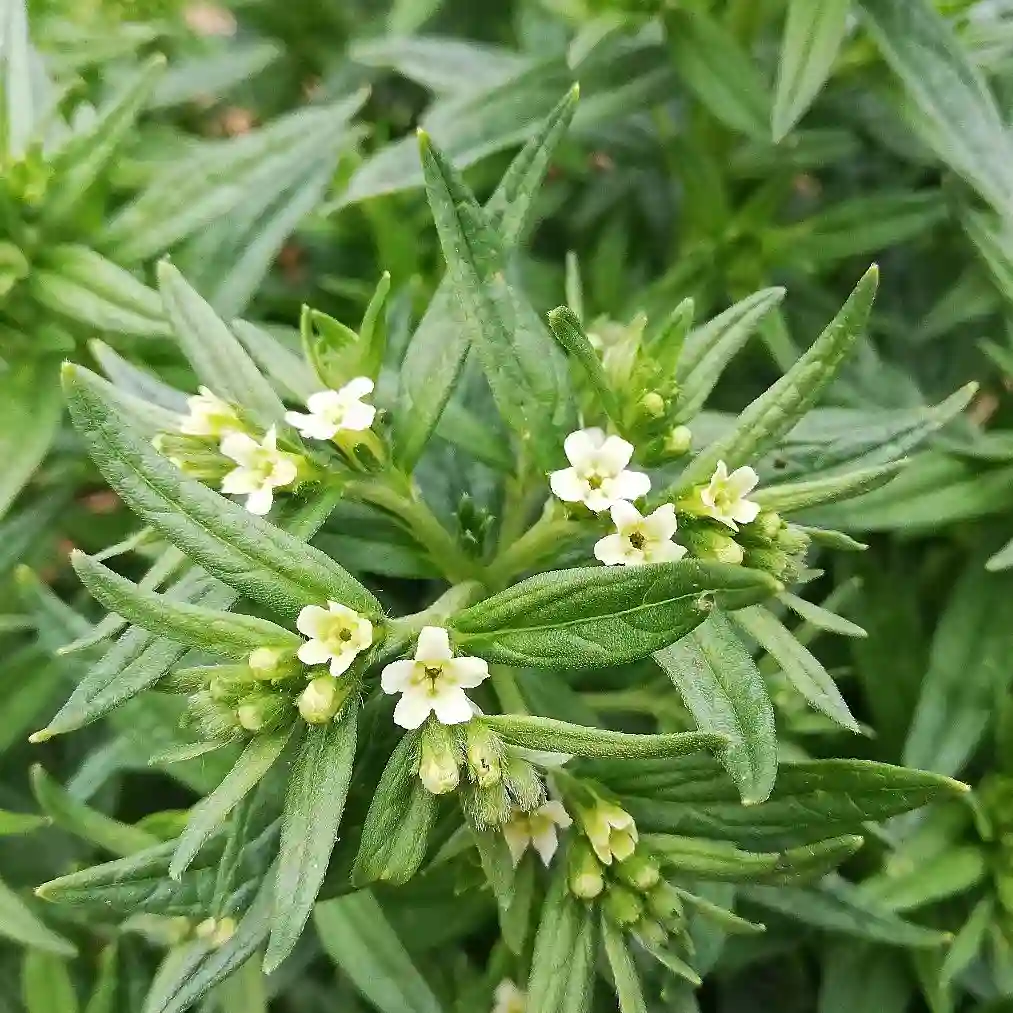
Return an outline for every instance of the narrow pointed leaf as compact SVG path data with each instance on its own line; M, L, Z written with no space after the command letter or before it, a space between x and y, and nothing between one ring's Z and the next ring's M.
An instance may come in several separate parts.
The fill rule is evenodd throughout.
M623 933L611 920L603 916L601 922L602 938L607 959L616 991L621 1013L648 1013L648 1007L643 992L638 971Z

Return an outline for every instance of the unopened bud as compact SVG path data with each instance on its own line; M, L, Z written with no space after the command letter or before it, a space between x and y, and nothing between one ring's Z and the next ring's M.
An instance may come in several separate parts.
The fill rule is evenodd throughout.
M188 719L198 730L202 738L209 740L226 740L235 734L238 721L236 714L232 709L216 701L208 690L203 690L190 696L187 702Z
M712 529L688 526L680 531L680 539L687 547L692 555L700 559L711 560L733 565L741 564L744 557L744 551L737 541L728 535Z
M290 648L274 647L260 647L251 652L248 659L248 665L255 678L261 680L275 680L295 671L294 653Z
M666 403L664 398L656 391L649 391L642 396L640 400L640 405L645 413L652 418L660 418L664 416L666 409Z
M219 919L209 918L196 925L194 932L197 938L205 942L213 948L218 948L230 940L235 933L237 925L232 917L227 916Z
M640 920L643 914L643 905L638 895L624 886L617 884L610 884L602 899L602 907L607 917L618 925L624 927L630 927Z
M315 678L307 685L298 698L298 709L303 720L310 724L323 724L331 720L339 710L346 696L345 687L340 685L335 677L327 675Z
M270 731L280 723L288 706L288 698L275 694L264 694L251 697L237 708L236 713L240 725L247 731L252 732Z
M568 854L567 880L571 894L583 900L591 900L600 895L605 887L601 864L586 841L578 838L571 843Z
M526 760L515 756L505 756L501 764L504 784L516 808L524 812L529 812L535 809L545 801L545 789L542 779L532 764Z
M685 455L692 447L692 433L688 426L681 425L673 428L665 439L664 450L669 456L675 457Z
M660 881L660 871L656 862L644 853L638 852L618 861L613 867L616 876L624 883L637 891L644 892L655 886Z
M578 813L582 829L600 862L606 865L611 865L614 857L620 860L627 858L633 853L638 835L635 823L631 815L617 805L599 798L592 807L578 806Z
M787 524L779 533L776 540L777 547L790 555L798 555L807 551L810 544L810 538L808 534L797 526L792 524Z
M754 528L757 534L770 541L775 539L785 526L783 519L776 512L770 511L761 511L750 527Z
M783 579L788 571L791 560L785 552L775 548L757 548L748 550L744 557L745 565L752 569L761 570L779 579Z
M486 787L470 785L463 795L464 806L471 819L480 830L498 828L510 820L513 810L506 788L500 781Z
M674 887L666 881L661 881L648 892L646 897L647 909L653 917L666 924L670 924L673 919L681 921L684 910L684 905L682 899Z
M456 789L460 781L459 766L459 749L455 739L455 733L450 728L435 721L429 721L422 732L418 775L428 791L435 795L445 794Z
M469 770L473 780L481 787L489 787L499 782L502 775L501 761L503 750L502 742L498 736L479 720L469 722L466 728L466 754Z
M664 946L668 940L668 932L662 924L652 918L644 916L632 927L632 931L648 948L656 948Z

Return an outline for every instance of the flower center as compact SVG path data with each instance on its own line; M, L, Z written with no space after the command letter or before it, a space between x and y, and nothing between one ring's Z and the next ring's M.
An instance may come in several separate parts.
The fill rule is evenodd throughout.
M586 480L588 485L591 490L597 490L601 488L603 481L603 477L594 472L588 475Z
M438 665L432 666L427 664L424 668L425 676L434 682L442 676L442 666Z
M338 633L338 638L340 641L347 642L351 640L352 636L351 632L347 627L341 629Z
M629 543L634 549L641 550L645 547L646 540L644 535L640 530L636 530L629 534L628 539Z

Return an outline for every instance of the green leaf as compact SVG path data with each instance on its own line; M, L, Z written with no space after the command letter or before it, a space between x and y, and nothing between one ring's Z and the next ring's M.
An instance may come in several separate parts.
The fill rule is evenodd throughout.
M130 507L207 571L244 594L293 619L306 603L334 600L375 617L381 610L376 599L333 560L192 480L186 478L122 420L123 400L110 385L89 371L69 365L65 367L64 384L73 420L101 472Z
M622 664L640 659L678 640L701 624L715 607L738 607L762 599L776 590L776 582L761 572L724 564L680 561L631 567L592 567L548 572L533 576L452 617L449 624L458 645L493 662L524 666L573 669Z
M665 769L648 772L634 760L623 766L628 772L591 770L622 797L623 806L632 814L643 832L658 831L731 840L745 847L770 850L862 831L865 822L877 821L919 808L932 802L965 795L967 786L937 774L865 760L818 760L781 763L774 789L766 801L746 808L741 805L736 784L708 757L682 759L677 765L669 761L639 761L643 764L668 763Z
M604 948L613 979L621 1013L648 1013L648 1008L640 982L639 974L623 933L613 922L603 915L601 921L601 931Z
M765 140L769 137L771 106L766 84L749 55L741 49L736 40L719 22L697 11L673 10L665 13L666 35L676 71L686 85L717 120L734 130L753 138Z
M929 668L922 681L921 691L904 747L904 763L950 775L960 772L973 755L994 714L997 703L1006 693L1012 673L1008 661L1013 644L1013 574L990 574L982 569L980 558L972 558L956 582L931 642Z
M617 398L610 388L597 353L588 339L576 314L566 306L558 306L547 315L550 329L562 348L578 362L586 374L593 389L610 419L614 421L619 420L621 411Z
M143 829L111 818L72 796L49 775L41 765L35 764L30 771L32 790L40 806L56 826L117 856L126 856L151 847L159 843L157 838Z
M35 949L28 949L22 958L21 973L21 995L27 1013L77 1013L79 1007L75 990L69 974L65 960L51 953Z
M878 1013L904 1013L909 1009L914 988L908 970L892 951L870 944L840 942L831 946L824 961L818 1013L852 1013L856 1010L874 1010Z
M143 629L194 648L202 649L227 657L245 660L252 651L263 646L296 648L303 642L299 636L269 621L252 616L221 612L173 600L166 595L145 591L79 550L75 550L70 557L75 570L92 595L111 611Z
M97 979L83 1013L116 1013L116 1008L119 979L118 952L117 944L113 942L106 946L99 955Z
M25 834L48 824L48 818L31 813L23 813L0 809L0 836L19 835Z
M367 813L353 870L353 883L362 884L378 880L402 886L418 871L427 853L429 834L436 817L437 799L423 785L418 775L419 753L418 734L409 732L400 739L385 766Z
M703 407L728 363L745 344L765 317L784 299L784 288L766 288L740 301L693 331L687 336L678 360L677 378L679 385L678 413L676 421L687 422L696 416Z
M777 756L773 709L762 678L753 660L737 636L727 617L715 612L707 621L682 641L656 653L653 657L670 678L701 729L725 736L730 742L720 755L720 759L738 786L743 802L751 805L762 801L770 795L777 772Z
M749 463L767 450L775 446L814 405L863 331L871 308L878 282L878 270L874 265L864 275L840 311L802 357L776 382L741 413L734 429L701 451L686 468L675 485L673 492L686 491L695 484L709 480L718 461L723 459L731 469Z
M475 347L500 412L545 469L550 468L561 446L560 429L567 410L565 361L530 304L505 279L504 245L488 217L455 171L434 147L426 134L420 132L419 143L428 196L453 288L462 310L462 324L471 332L470 339Z
M220 826L227 816L260 781L281 755L294 729L290 727L270 734L259 734L252 738L224 781L207 797L193 807L184 830L178 841L169 870L169 877L178 880L216 828Z
M995 915L995 901L990 897L985 897L976 904L965 922L956 935L940 969L940 985L945 988L974 961L984 944Z
M776 662L791 685L817 710L851 732L860 733L861 727L851 713L834 680L815 656L804 647L776 616L762 606L753 606L731 614L732 622L749 635Z
M24 157L44 112L42 96L33 93L41 89L37 70L38 56L32 48L29 40L26 4L23 0L11 0L0 14L0 56L3 66L2 90L4 94L2 124L5 129L2 149L11 161L16 162Z
M311 913L326 872L344 810L355 755L358 708L353 699L343 710L338 720L322 726L312 726L307 730L286 791L279 851L275 904L270 939L264 962L265 973L271 973L285 958L295 945Z
M771 125L774 142L780 142L804 114L829 76L838 51L846 32L851 0L829 0L816 4L803 0L790 0L781 49Z
M862 897L857 887L836 876L830 876L816 888L774 887L749 885L741 888L743 897L761 906L780 913L810 926L860 939L896 946L916 948L942 946L949 938L946 933L916 925L894 915Z
M983 77L969 60L961 44L940 13L926 0L907 0L902 5L889 0L859 0L867 28L889 66L900 79L920 115L924 118L935 153L975 188L988 201L1008 216L1013 208L1013 146L1002 115Z
M807 623L818 629L854 638L864 638L868 635L863 628L825 608L783 591L778 597L779 600Z
M273 879L269 874L251 905L242 918L234 935L219 948L212 948L203 942L193 942L169 957L158 971L146 997L142 1013L183 1013L216 985L241 966L254 954L267 938L273 897Z
M559 860L554 869L535 938L527 991L527 1013L554 1013L562 1008L574 963L582 926L587 917L578 902L570 895L567 884L566 863Z
M907 463L906 458L893 462L843 474L799 482L768 486L756 491L752 498L765 509L785 514L800 510L850 499L878 488L891 481Z
M356 893L322 902L314 910L314 923L323 948L370 1003L383 1013L442 1013L442 1007L387 920L371 891L361 890Z
M896 872L890 870L864 880L860 886L862 894L885 910L896 912L905 912L970 891L982 881L990 870L982 848L966 845L948 848L939 854L919 863L918 867Z
M245 408L266 427L281 422L285 412L284 406L272 387L261 374L240 343L212 308L168 261L161 261L158 266L159 291L170 323L184 353L194 368L199 380L221 397Z
M490 727L508 743L533 750L563 753L588 758L640 758L684 755L704 749L715 750L726 745L727 739L717 734L693 732L653 735L649 734L633 734L579 725L546 717L509 714L483 716L480 720Z
M20 944L62 957L73 957L77 950L71 943L48 928L9 886L0 879L0 935Z
M0 460L4 461L0 481L0 519L4 515L46 454L59 426L62 410L55 362L41 357L19 361L17 368L0 370ZM31 426L24 425L27 419L31 420Z
M116 152L135 124L164 69L166 61L164 56L158 54L149 57L136 74L126 82L118 94L98 115L87 131L76 136L62 148L52 162L54 184L47 194L43 209L43 220L50 226L75 210L87 192L108 167Z

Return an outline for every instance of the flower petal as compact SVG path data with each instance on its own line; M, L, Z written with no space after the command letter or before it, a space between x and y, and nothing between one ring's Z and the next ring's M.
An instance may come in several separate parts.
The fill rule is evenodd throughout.
M670 541L665 541L652 546L647 555L647 561L652 562L672 562L680 560L686 555L687 551L686 547Z
M259 516L264 516L268 514L273 504L273 492L271 486L264 486L249 493L245 506L246 510L252 514Z
M294 412L287 412L285 418L291 424L299 431L302 436L308 439L329 440L334 436L338 429L338 425L321 415L307 415Z
M353 636L351 642L357 650L364 650L372 644L373 640L373 624L367 619L361 617L354 623Z
M638 509L631 503L621 500L612 505L610 512L611 517L619 532L623 534L640 524L644 519Z
M385 693L392 694L405 691L410 684L415 672L416 663L412 660L399 660L386 665L382 671L381 678L381 687Z
M468 722L474 714L470 700L461 688L453 686L449 686L431 699L432 709L441 723L446 724L456 724Z
M567 458L574 467L580 469L590 466L594 461L599 450L605 442L604 432L599 428L593 427L588 429L578 430L568 435L564 441L564 451Z
M372 379L363 376L354 378L344 385L339 392L344 399L353 399L358 400L372 393L374 389L374 383Z
M760 505L756 502L745 499L740 499L733 504L732 515L733 519L739 523L746 524L755 520L760 511Z
M651 487L651 481L648 475L644 473L631 471L621 471L613 480L611 491L616 499L635 500L647 494Z
M346 649L339 654L332 657L329 669L331 676L337 677L343 675L353 663L358 652L354 650L350 650Z
M242 465L246 464L258 453L261 448L259 444L247 434L238 432L229 432L222 439L220 445L220 453Z
M419 633L415 657L418 662L447 662L453 657L449 642L449 636L446 628L435 626L426 626Z
M625 565L629 562L630 548L628 541L618 534L611 534L597 541L594 547L594 555L599 561L608 566Z
M316 637L320 636L323 628L329 617L328 610L316 605L307 605L302 608L296 620L296 628L299 632L308 637Z
M343 403L343 399L340 392L328 389L310 395L307 399L306 404L311 413L315 415L322 415L340 409Z
M727 483L728 491L733 498L743 498L759 484L759 476L753 468L748 466L742 466L728 476Z
M297 652L297 656L305 665L318 665L326 663L331 659L331 652L325 643L319 640L311 639L300 646Z
M660 541L667 541L677 532L677 518L674 504L667 503L659 507L644 520L643 529L649 538Z
M608 509L617 501L617 497L611 492L611 480L600 488L596 489L589 489L584 498L585 506L594 513L600 513Z
M558 827L567 828L571 826L573 822L562 803L557 800L551 800L539 806L537 813L548 816Z
M278 458L274 463L269 479L271 485L275 487L280 487L288 485L295 481L299 472L296 463L287 455Z
M532 834L532 843L534 848L539 855L544 865L548 867L558 847L558 838L555 826L551 823Z
M502 826L502 831L514 865L516 867L527 849L530 839L527 822L523 816L509 821Z
M488 663L484 660L476 657L459 657L453 659L445 664L444 672L449 674L454 684L464 688L474 688L481 684L489 675Z
M252 471L244 467L240 466L227 473L223 478L221 484L221 492L228 494L248 494L259 488L261 484L260 478Z
M400 698L394 710L393 717L395 724L407 729L415 729L422 725L433 708L433 699L423 692L407 691Z
M372 425L376 414L376 407L359 402L352 402L345 409L339 429L354 431L361 431L369 429Z
M551 491L559 499L568 502L579 502L583 501L588 490L587 483L581 479L573 467L552 472L549 479Z
M635 449L633 445L621 437L614 435L606 439L597 454L597 460L600 468L611 474L616 475L624 470L632 458Z

